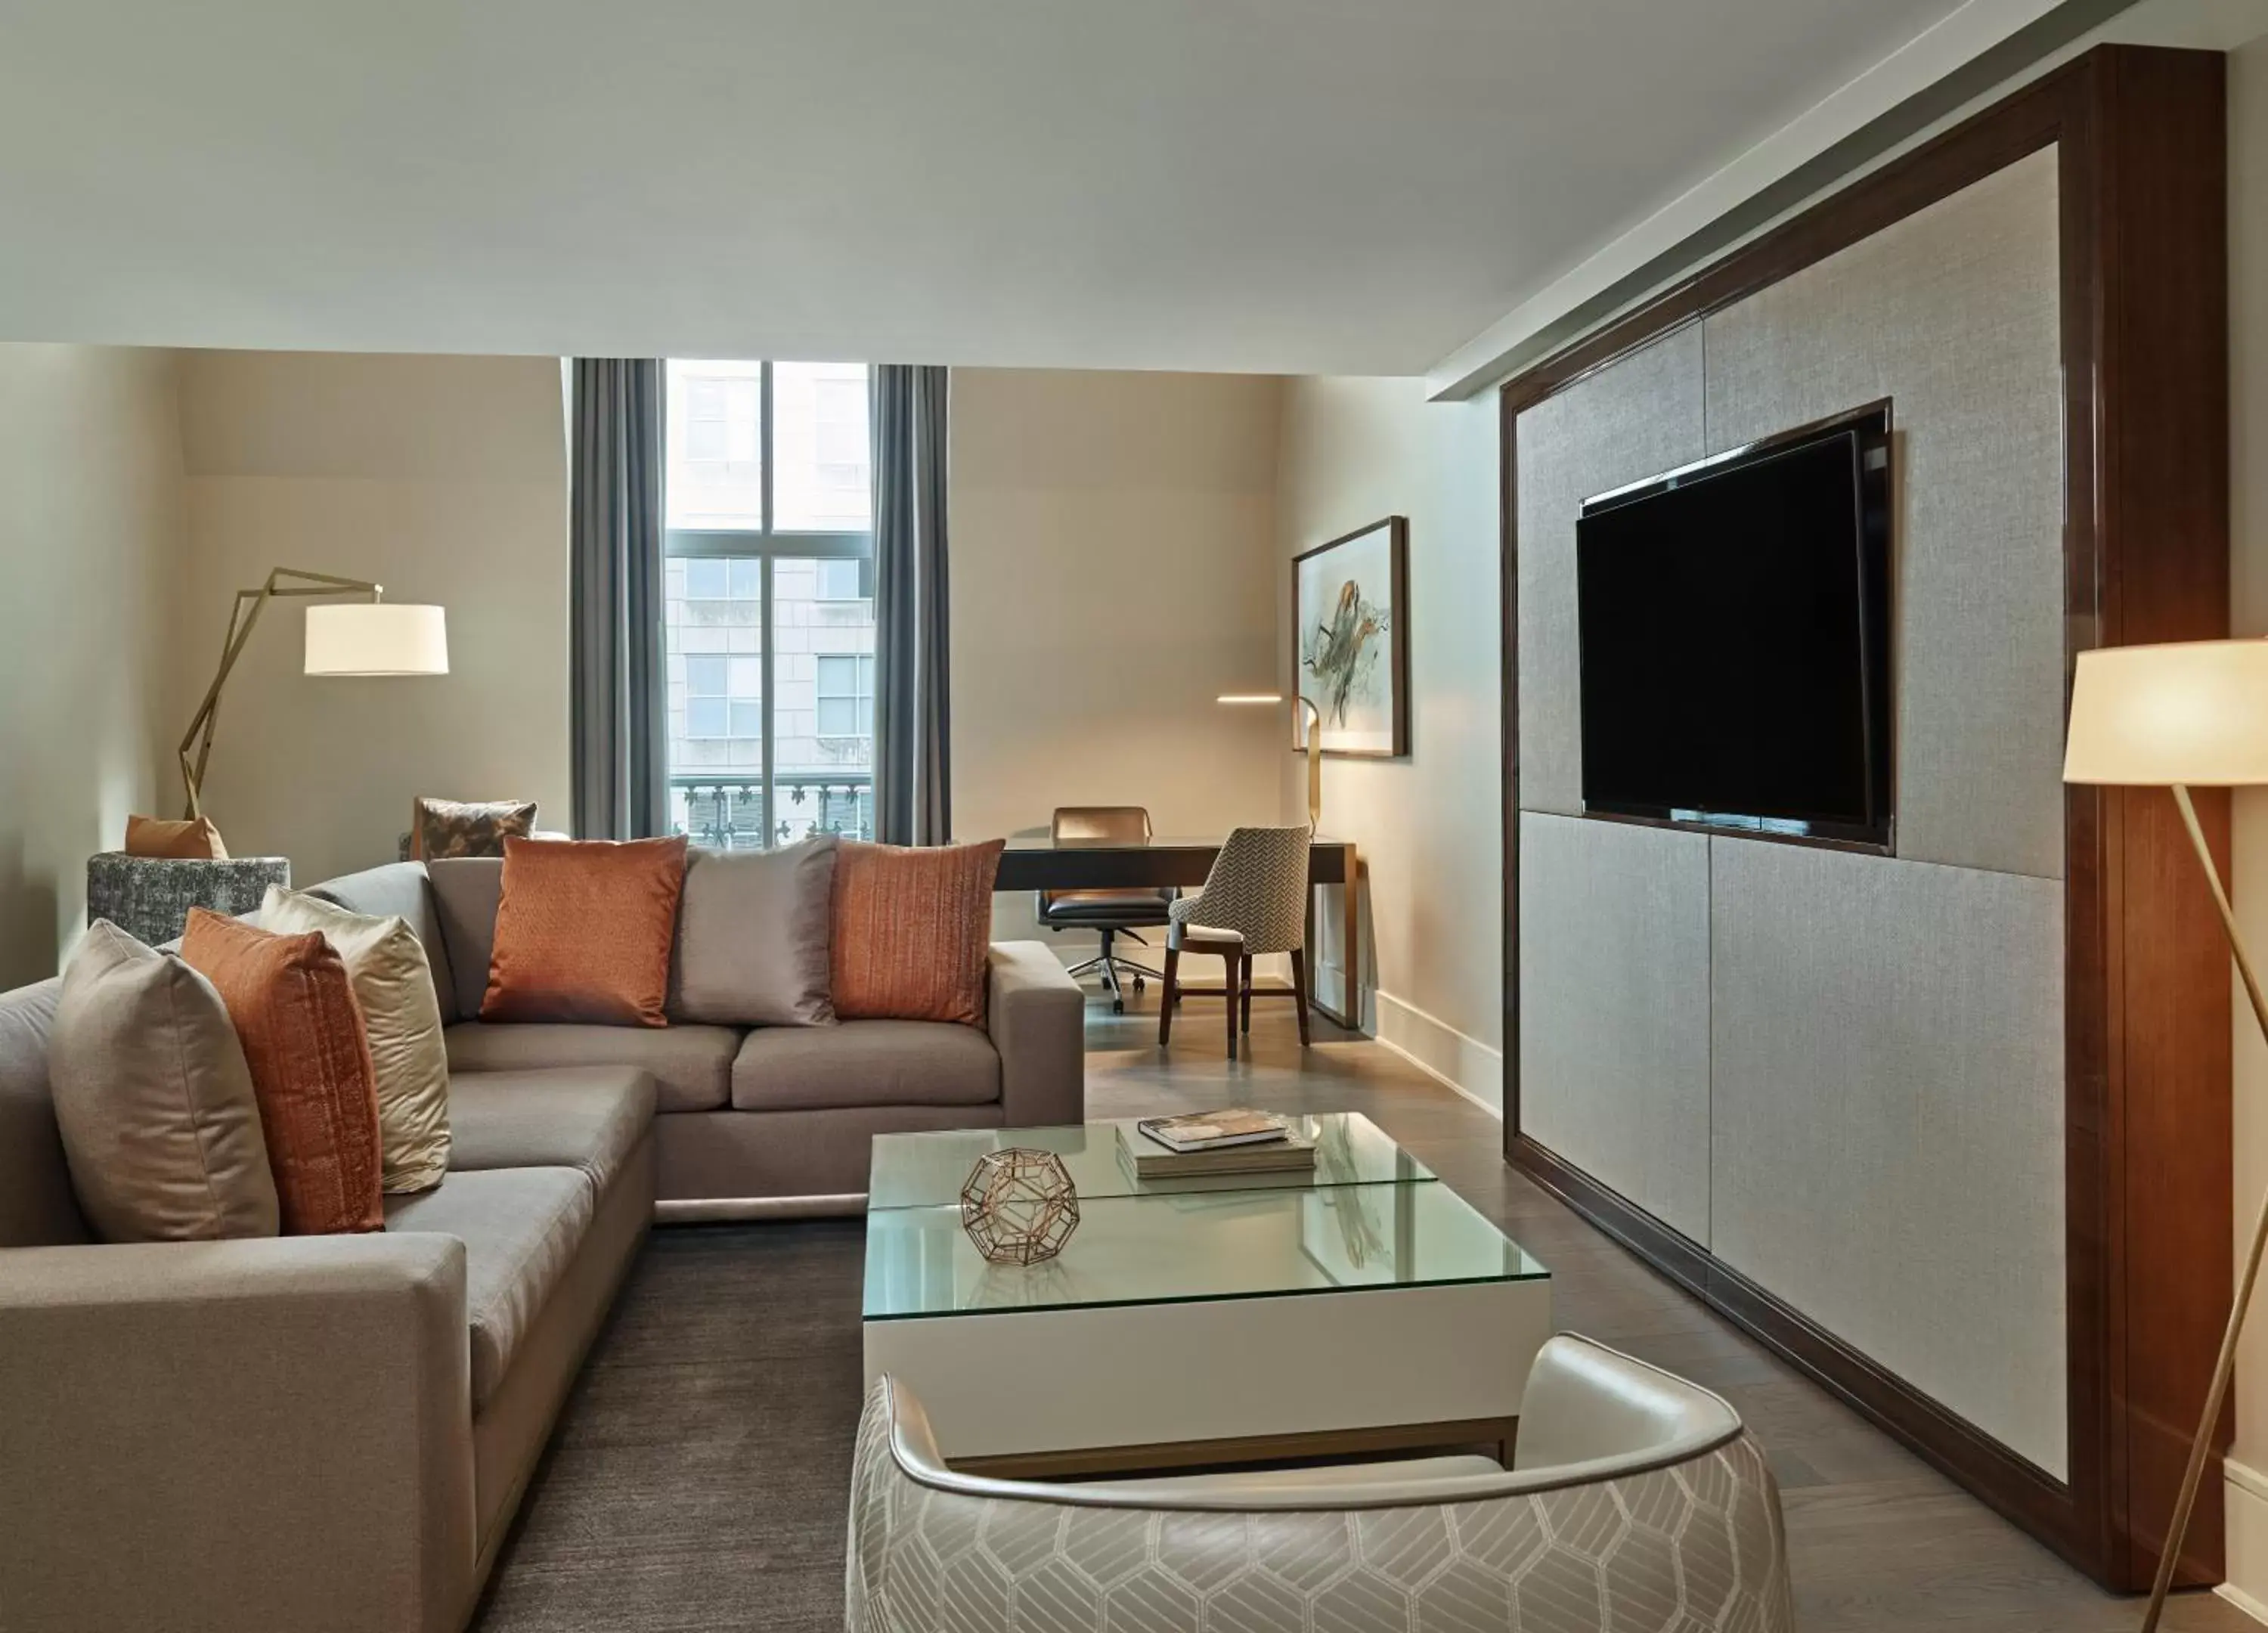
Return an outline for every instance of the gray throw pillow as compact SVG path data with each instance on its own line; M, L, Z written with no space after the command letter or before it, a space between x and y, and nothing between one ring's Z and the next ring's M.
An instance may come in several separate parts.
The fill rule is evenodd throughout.
M151 950L104 919L94 922L64 974L48 1054L55 1113L80 1209L100 1239L114 1242L210 1239L276 1235L280 1212L252 1078L228 1011L212 982L178 957Z
M829 972L829 919L836 844L834 835L819 835L774 851L690 851L681 901L669 1012L676 1020L745 1026L820 1026L834 1024Z

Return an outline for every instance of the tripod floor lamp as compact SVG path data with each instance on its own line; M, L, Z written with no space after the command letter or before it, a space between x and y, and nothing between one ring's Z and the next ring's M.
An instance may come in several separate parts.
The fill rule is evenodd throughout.
M2268 785L2268 640L2230 640L2102 649L2080 653L2075 667L2064 779L2068 783L2167 787L2176 802L2209 886L2256 1021L2268 1039L2268 1008L2190 796L2191 786ZM2154 1633L2184 1541L2198 1487L2230 1384L2238 1342L2268 1239L2268 1196L2264 1196L2244 1258L2204 1408L2191 1445L2143 1622L2143 1633Z
M202 817L201 788L213 739L221 695L261 614L271 601L284 598L368 597L364 602L308 607L305 630L304 673L314 676L390 676L446 674L448 666L444 608L438 606L385 603L379 584L280 566L271 570L258 588L239 590L234 598L217 670L179 746L178 756L185 789L185 818Z

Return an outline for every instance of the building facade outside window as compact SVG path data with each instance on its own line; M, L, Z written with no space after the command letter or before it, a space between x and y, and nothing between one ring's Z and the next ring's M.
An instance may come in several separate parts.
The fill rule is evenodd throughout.
M871 839L874 636L867 372L865 365L736 360L671 360L668 364L666 614L667 754L672 829L717 848L769 848L824 831Z
M822 739L866 739L856 752L869 752L873 728L874 659L871 655L821 656L818 660L817 731Z

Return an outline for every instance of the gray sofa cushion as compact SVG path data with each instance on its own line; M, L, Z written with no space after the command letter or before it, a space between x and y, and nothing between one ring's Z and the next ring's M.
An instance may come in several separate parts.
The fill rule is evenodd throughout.
M726 1105L740 1033L733 1028L692 1025L652 1028L561 1023L486 1023L468 1020L446 1029L451 1074L593 1066L626 1066L644 1070L654 1078L658 1109L663 1112L711 1109Z
M306 893L360 915L402 917L420 941L431 970L442 1021L445 1025L460 1019L456 985L435 894L423 868L416 864L396 863L340 877L313 886ZM487 967L483 959L481 975L484 984Z
M1000 1099L1000 1062L986 1033L955 1023L865 1019L824 1028L764 1028L748 1033L731 1070L731 1102L738 1109L753 1111L883 1106L986 1104Z
M651 1076L633 1067L610 1066L459 1074L451 1081L451 1109L454 1130L449 1166L453 1172L533 1166L578 1168L604 1193L651 1125L657 1098Z
M497 912L501 898L503 862L501 857L438 858L425 865L454 986L456 1019L470 1021L479 1016L487 988Z
M52 979L0 995L0 1247L84 1244L90 1237L77 1204L55 1115L48 1075L48 1044L62 987L61 979Z
M533 1167L450 1173L440 1186L423 1194L384 1198L388 1232L432 1232L455 1237L465 1244L473 1410L479 1415L511 1368L519 1348L571 1267L593 1214L597 1195L587 1175L574 1167Z
M673 961L670 1017L674 1019L747 1026L825 1026L835 1019L829 992L829 916L837 841L822 834L773 851L692 850L685 875Z

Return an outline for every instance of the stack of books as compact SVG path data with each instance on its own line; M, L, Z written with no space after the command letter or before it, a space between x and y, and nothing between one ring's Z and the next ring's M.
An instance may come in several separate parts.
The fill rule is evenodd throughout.
M1246 1108L1230 1108L1214 1112L1144 1120L1134 1125L1118 1124L1120 1155L1139 1181L1227 1174L1297 1172L1313 1169L1315 1156L1312 1141L1294 1132L1289 1117Z

